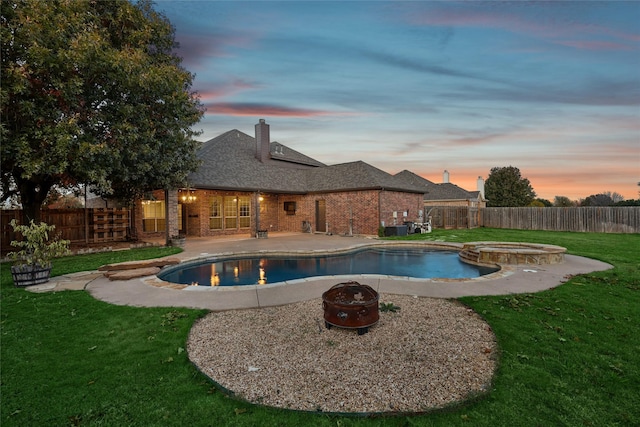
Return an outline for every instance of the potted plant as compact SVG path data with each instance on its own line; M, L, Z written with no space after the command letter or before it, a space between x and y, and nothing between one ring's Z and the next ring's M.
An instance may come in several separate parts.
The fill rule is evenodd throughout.
M10 245L20 249L8 254L9 258L13 260L14 264L11 268L13 279L15 286L22 287L49 282L52 265L52 258L68 254L70 241L60 239L58 235L50 239L50 234L55 230L55 225L49 225L43 222L36 224L32 219L29 225L19 225L14 218L10 224L15 232L20 233L23 239L19 241L12 241Z
M186 240L186 236L184 234L181 234L177 235L171 236L169 242L170 246L178 247L183 248L185 244Z

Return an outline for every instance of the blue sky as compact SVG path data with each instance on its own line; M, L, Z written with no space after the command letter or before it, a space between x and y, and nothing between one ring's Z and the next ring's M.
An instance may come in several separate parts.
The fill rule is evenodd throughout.
M194 87L208 111L196 128L203 130L202 142L234 128L253 136L253 126L262 117L271 125L271 138L328 164L362 160L392 174L407 169L435 182L442 182L442 171L449 170L452 182L468 190L475 190L478 175L486 179L492 167L515 166L528 178L539 197L551 200L557 195L578 199L605 191L618 192L628 199L638 198L640 175L640 2L590 1L547 2L316 1L158 1L154 6L173 22L184 66L195 75Z

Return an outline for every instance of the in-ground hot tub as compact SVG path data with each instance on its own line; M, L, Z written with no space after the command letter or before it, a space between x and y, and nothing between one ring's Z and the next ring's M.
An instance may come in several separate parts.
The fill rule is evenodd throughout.
M374 289L367 285L363 285L354 281L336 284L322 295L323 300L322 304L324 312L325 326L329 329L333 326L351 329L357 329L359 336L367 333L369 328L377 323L379 319L379 311L378 307L379 295Z
M492 264L496 265L513 264L532 264L536 265L551 264L559 264L564 262L564 256L566 248L554 245L513 242L495 242L487 241L485 242L472 242L464 243L463 248L459 253L460 258L465 261L477 264Z

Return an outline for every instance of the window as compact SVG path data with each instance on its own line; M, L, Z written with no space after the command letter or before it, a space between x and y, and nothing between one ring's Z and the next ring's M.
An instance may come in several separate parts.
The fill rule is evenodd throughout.
M142 200L143 222L143 232L158 232L165 231L166 224L165 217L165 201L147 200Z
M237 218L238 212L237 207L238 201L237 197L233 196L226 196L224 199L224 228L227 229L233 228L237 228Z
M240 228L246 228L250 227L250 198L246 196L244 197L239 197L239 218Z
M210 205L209 224L209 229L222 229L222 196L213 196L210 199L209 207Z
M295 215L296 209L296 202L284 202L284 209L287 215Z

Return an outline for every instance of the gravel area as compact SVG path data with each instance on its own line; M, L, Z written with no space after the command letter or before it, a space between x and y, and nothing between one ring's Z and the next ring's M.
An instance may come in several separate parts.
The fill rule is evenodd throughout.
M380 295L381 302L391 303L401 308L396 312L380 312L380 321L361 337L353 329L325 328L321 298L279 307L211 313L193 325L187 344L190 359L204 374L239 397L253 403L297 410L333 412L420 412L448 405L488 391L497 363L496 341L490 326L472 310L453 300L393 295Z

